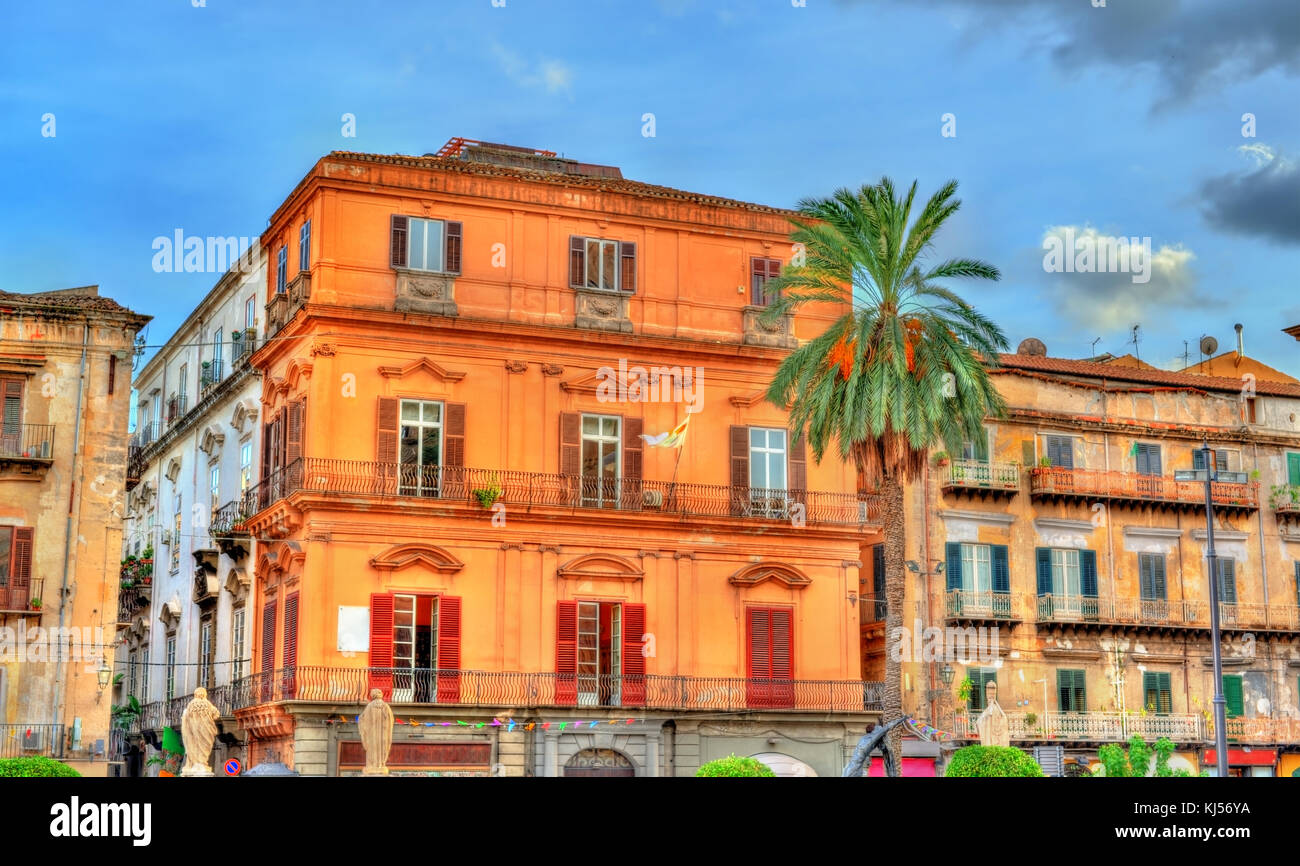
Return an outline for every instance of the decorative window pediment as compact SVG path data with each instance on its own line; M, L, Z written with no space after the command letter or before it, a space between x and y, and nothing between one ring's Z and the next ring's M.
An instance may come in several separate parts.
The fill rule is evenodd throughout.
M221 447L224 443L225 435L221 428L215 424L210 424L204 429L199 446L202 451L210 456L214 457L218 455Z
M377 371L386 378L404 378L409 375L420 371L424 371L445 382L458 382L466 378L467 372L449 370L426 357L422 357L403 366L391 365L381 365Z
M251 578L244 569L230 569L223 588L238 602L246 599L251 583Z
M765 563L759 562L742 568L730 576L728 580L732 585L747 587L756 586L770 580L775 580L793 589L801 589L811 584L812 580L800 570L792 566L779 563Z
M256 420L259 413L257 402L251 398L245 398L236 403L230 422L231 426L237 431L243 433L245 422L249 420Z
M178 457L173 457L168 460L164 474L168 480L174 483L179 475L181 468L181 459Z
M168 630L176 628L179 622L182 612L181 603L178 596L174 596L160 607L159 619Z
M604 553L591 553L568 561L557 569L557 576L561 578L584 580L603 579L626 580L640 580L644 578L644 570L631 561L616 555Z
M370 560L370 565L379 572L387 574L418 564L422 564L441 573L454 573L462 570L465 564L443 549L433 545L418 543L396 545Z

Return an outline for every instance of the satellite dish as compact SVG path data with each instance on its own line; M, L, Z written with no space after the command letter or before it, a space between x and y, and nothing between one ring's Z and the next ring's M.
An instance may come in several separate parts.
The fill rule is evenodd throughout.
M1218 348L1218 342L1213 336L1203 336L1199 343L1199 347L1201 354L1212 357Z

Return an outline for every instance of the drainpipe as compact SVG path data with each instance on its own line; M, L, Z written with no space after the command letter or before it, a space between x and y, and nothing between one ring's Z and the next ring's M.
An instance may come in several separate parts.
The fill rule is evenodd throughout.
M86 373L88 337L91 326L90 317L83 319L83 335L77 397L77 405L74 426L73 457L73 474L69 491L68 509L65 524L64 561L61 584L58 626L62 635L68 606L68 586L70 570L73 516L76 509L77 479L75 472L81 453L81 442L80 438ZM61 652L54 683L51 720L61 719L60 706L62 677L68 668ZM81 468L84 477L84 463Z
M1261 582L1263 590L1263 602L1266 614L1269 601L1269 589L1268 584L1266 550L1264 539L1264 518L1263 509L1259 508L1256 513L1259 526L1259 533L1258 533L1260 553ZM1254 469L1258 470L1260 465L1258 450L1258 442L1254 442L1252 446L1254 457Z
M923 537L921 553L922 559L922 567L925 573L925 616L924 625L928 627L931 615L931 606L933 602L931 579L932 562L930 558L930 542L929 527L930 499L929 495L930 487L930 461L926 459L923 470L923 497L922 530ZM931 660L927 665L927 673L928 693L932 695L935 689L935 661ZM938 721L936 715L937 702L932 699L928 702L931 725L937 725ZM913 646L921 636L913 635ZM887 634L886 639L886 653L889 649Z

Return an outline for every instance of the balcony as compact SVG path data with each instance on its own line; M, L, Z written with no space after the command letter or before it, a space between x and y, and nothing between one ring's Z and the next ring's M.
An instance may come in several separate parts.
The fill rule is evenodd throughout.
M885 621L887 614L887 603L885 599L865 596L859 599L861 605L860 616L860 623L864 625L872 623L881 623Z
M367 704L371 688L382 688L386 700L396 704L421 704L523 709L573 707L596 708L637 708L678 711L730 712L775 709L787 712L880 712L883 702L883 683L854 680L790 680L648 675L626 676L584 676L552 673L453 671L428 669L299 667L255 674L232 684L234 710L287 700L332 704Z
M169 428L181 419L185 415L188 410L188 396L183 393L178 395L174 395L168 399L167 404L166 423Z
M231 351L232 357L231 366L232 372L240 368L257 349L256 331L252 327L241 331L234 331L231 335Z
M274 336L287 322L289 318L289 301L287 293L280 292L274 295L266 307L267 322L265 332L267 338Z
M1281 485L1273 488L1269 500L1269 506L1273 509L1276 519L1280 522L1300 522L1300 486L1290 485Z
M1240 743L1253 745L1300 744L1300 718L1280 718L1260 717L1254 718L1234 717L1225 719L1225 723L1227 738L1230 743ZM1212 740L1214 736L1214 724L1212 719L1207 722L1207 738Z
M200 386L201 394L204 395L223 380L224 376L224 362L219 359L207 362L203 362L200 378Z
M991 463L974 460L953 460L938 466L940 488L946 493L962 493L994 497L1013 497L1019 492L1021 484L1020 466L1013 463Z
M1210 739L1201 716L1194 714L1154 714L1099 712L1065 713L1061 712L1029 713L1007 713L1009 737L1014 741L1036 743L1048 741L1082 743L1120 743L1138 735L1149 743L1165 736L1176 743L1201 743ZM978 740L976 723L979 714L967 711L958 714L953 726L953 736Z
M148 610L151 602L152 587L148 584L135 583L135 584L120 586L118 597L118 612L117 621L120 626L126 626L138 614Z
M1036 620L1043 625L1069 625L1100 628L1131 628L1136 630L1169 631L1185 630L1208 631L1210 627L1210 607L1208 602L1196 600L1158 600L1131 598L1108 598L1042 595L1036 598ZM1221 603L1219 607L1221 628L1227 631L1300 631L1300 606L1293 604L1264 605L1260 604L1231 604Z
M22 480L42 480L53 463L54 425L4 423L0 428L0 477L14 477L31 476Z
M31 757L40 757L64 758L65 732L64 725L20 723L13 724L0 724L0 759Z
M1108 501L1115 505L1195 510L1204 508L1205 486L1203 481L1174 479L1164 476L1112 471L1050 467L1037 467L1030 471L1030 494L1033 498L1054 501L1082 500L1089 501ZM1211 486L1212 501L1219 511L1231 513L1250 513L1258 510L1258 482L1213 482Z
M296 493L434 500L468 509L488 509L497 502L526 510L541 508L632 513L681 519L694 518L738 519L806 525L860 527L880 522L881 500L875 495L798 490L776 490L631 479L602 479L570 475L456 467L419 467L401 464L302 457L258 483L246 493L243 508L248 515L255 515L282 499Z
M307 303L310 297L312 280L310 271L299 271L297 275L287 284L286 291L289 300L288 304L287 319L291 319L301 307Z
M10 584L0 585L0 616L12 615L40 617L43 605L43 578L36 578L25 584Z
M1024 599L1007 592L955 590L951 590L946 593L945 602L945 619L949 621L976 623L990 622L995 623L1009 623L1024 621Z

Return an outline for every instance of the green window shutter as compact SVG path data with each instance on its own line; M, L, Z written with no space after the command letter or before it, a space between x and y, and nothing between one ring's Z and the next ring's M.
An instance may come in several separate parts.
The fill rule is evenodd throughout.
M1297 606L1300 606L1300 561L1296 561L1294 564L1295 578L1296 600Z
M1051 594L1052 581L1051 548L1039 547L1036 552L1037 595L1042 596Z
M1288 453L1286 457L1287 461L1287 466L1288 484L1294 486L1300 486L1300 453Z
M1235 574L1235 560L1220 557L1216 560L1218 565L1219 601L1226 604L1237 604L1237 596Z
M1157 714L1167 714L1171 712L1171 678L1169 672L1143 672L1143 707Z
M1154 593L1153 598L1157 600L1163 601L1167 599L1166 568L1165 556L1162 554L1152 554L1153 570L1153 585Z
M1242 677L1238 675L1223 675L1223 692L1226 704L1226 716L1231 717L1240 717L1244 715L1244 702Z
M1152 558L1150 554L1139 554L1139 570L1140 596L1142 600L1150 600L1154 598L1154 590L1152 572L1153 569Z
M1085 671L1076 669L1057 669L1057 681L1059 708L1060 712L1086 712L1086 686Z
M949 541L946 545L946 554L947 560L945 569L946 577L946 586L949 591L960 590L962 585L962 573L961 544Z
M1008 545L990 545L992 581L992 588L994 592L1003 593L1009 593L1009 566Z
M1197 471L1204 470L1206 467L1204 457L1204 453L1199 449L1193 450L1193 470Z
M1080 579L1081 595L1085 597L1094 598L1098 597L1098 586L1097 575L1096 552L1091 550L1083 550L1079 552L1080 562Z

